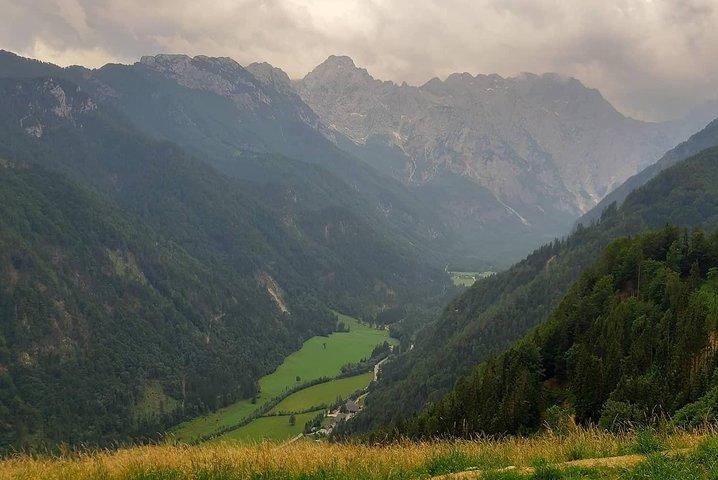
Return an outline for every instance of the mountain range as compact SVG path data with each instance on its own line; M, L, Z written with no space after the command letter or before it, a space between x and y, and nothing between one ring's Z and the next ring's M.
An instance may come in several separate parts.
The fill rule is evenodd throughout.
M346 57L332 57L297 82L267 63L243 67L229 58L176 55L145 56L136 64L62 68L0 51L0 319L0 448L111 443L152 438L175 423L256 394L258 380L310 336L330 333L336 326L335 309L370 322L392 317L391 331L402 339L402 349L384 367L366 402L365 412L340 429L343 433L362 432L408 418L450 395L456 381L551 316L575 281L613 239L671 223L716 228L711 151L686 168L686 159L718 143L716 121L653 163L669 149L704 125L705 115L654 125L621 116L598 92L554 73L507 78L458 74L417 87L377 81ZM447 269L502 269L538 246L532 255L464 292L449 282ZM569 237L553 241L568 232L582 214L586 214Z
M647 123L625 117L611 106L598 91L586 87L576 79L554 74L535 75L526 73L514 78L456 73L443 80L435 78L418 87L374 79L365 69L356 67L350 58L332 56L295 84L300 95L329 129L328 137L385 173L410 186L438 187L444 191L464 190L466 181L486 192L486 196L472 199L439 197L443 202L466 222L493 230L500 223L519 222L529 237L549 240L566 231L567 222L594 207L601 199L631 176L652 164L668 150L701 128L718 114L715 106L707 119L703 112L681 122Z
M657 124L641 122L621 116L597 91L584 87L579 81L554 74L528 75L512 78L458 74L417 87L376 80L346 57L331 57L301 80L292 82L284 72L267 64L253 64L245 68L228 58L175 55L145 56L135 65L108 65L99 69L65 68L29 61L7 52L0 54L1 75L57 75L77 83L99 103L121 110L134 124L151 136L172 141L227 175L263 182L278 181L300 185L307 181L302 162L322 166L362 197L374 216L381 216L413 245L427 248L422 252L455 269L474 265L486 269L507 266L528 251L567 232L578 217L624 180L657 160L663 153L705 125L707 112L679 121ZM274 155L301 161L297 163L267 159Z

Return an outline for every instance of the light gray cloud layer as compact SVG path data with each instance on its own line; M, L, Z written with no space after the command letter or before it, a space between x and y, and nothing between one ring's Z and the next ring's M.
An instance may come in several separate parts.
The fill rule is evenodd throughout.
M286 70L293 78L302 76L331 54L347 54L376 77L419 85L435 76L443 77L453 72L516 74L525 70L537 73L552 71L572 75L597 88L623 112L639 117L657 119L675 117L718 96L718 0L222 0L210 2L175 0L0 0L0 47L62 65L75 63L94 67L112 61L129 63L148 53L179 53L229 56L244 64L264 60Z

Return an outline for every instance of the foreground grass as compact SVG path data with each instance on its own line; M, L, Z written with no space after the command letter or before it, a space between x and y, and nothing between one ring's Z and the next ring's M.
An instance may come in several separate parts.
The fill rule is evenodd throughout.
M692 434L680 433L665 436L628 434L617 436L595 431L582 431L563 437L509 438L501 441L487 440L451 442L402 443L385 446L330 444L302 441L283 446L278 444L174 446L138 447L111 452L70 455L58 458L20 456L0 461L0 478L23 479L104 479L108 480L229 479L391 479L429 478L473 469L483 472L480 478L503 479L532 478L539 479L600 478L635 479L643 478L670 479L716 478L718 461L718 440L708 432ZM576 460L632 454L647 453L648 457L640 457L640 462L614 468L592 467L590 462L573 466L564 463ZM475 472L452 477L457 478L479 478ZM662 452L686 452L668 457ZM509 466L516 467L512 470L498 470Z
M324 377L333 378L341 373L341 367L346 364L359 362L363 358L369 357L374 347L384 342L395 343L386 330L373 328L359 323L356 319L339 313L339 320L349 327L349 332L337 332L325 337L319 336L313 337L305 342L300 350L289 355L274 372L259 379L260 393L253 404L250 400L242 400L210 414L185 422L169 431L178 442L191 442L199 438L237 424L248 417L259 407L286 391L300 384ZM332 401L337 398L335 394Z

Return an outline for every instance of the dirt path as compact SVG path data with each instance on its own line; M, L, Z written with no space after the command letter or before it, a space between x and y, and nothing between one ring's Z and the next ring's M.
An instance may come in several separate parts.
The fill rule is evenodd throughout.
M565 462L554 464L549 466L560 469L577 468L613 468L632 467L646 460L647 456L635 454L631 455L611 457L585 459ZM471 470L434 477L430 480L460 480L480 479L483 473L489 473L489 471L484 472L479 470ZM490 471L491 473L509 471L521 474L529 475L535 473L535 468L531 467L523 467L510 466ZM663 453L669 456L673 456L690 452L692 449L680 449Z

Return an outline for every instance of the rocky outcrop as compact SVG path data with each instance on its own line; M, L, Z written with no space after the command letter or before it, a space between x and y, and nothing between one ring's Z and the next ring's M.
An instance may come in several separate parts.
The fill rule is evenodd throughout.
M48 78L34 85L28 85L18 84L12 94L17 94L18 98L22 96L22 90L26 88L34 88L38 94L38 98L22 106L24 112L19 121L26 134L39 138L43 136L46 127L46 123L54 117L61 120L67 120L71 125L76 125L76 115L97 110L97 104L89 97L80 93L80 89L75 86L69 86L66 82Z
M318 118L310 108L305 105L291 87L285 73L266 64L255 64L251 65L252 73L230 58L226 57L217 57L161 54L154 56L143 56L139 64L161 74L187 88L205 91L228 98L239 108L245 111L256 111L258 115L264 115L268 111L270 115L297 118L309 125L314 126L318 123Z

